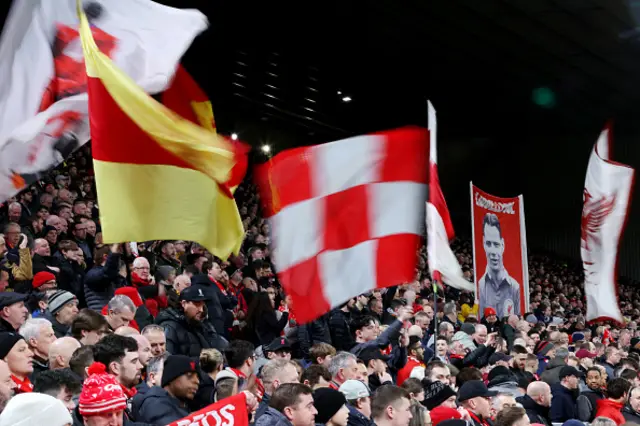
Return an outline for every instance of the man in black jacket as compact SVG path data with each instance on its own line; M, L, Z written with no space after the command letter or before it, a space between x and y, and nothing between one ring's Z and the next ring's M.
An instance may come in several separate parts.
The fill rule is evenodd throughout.
M227 346L228 342L220 335L216 331L206 319L207 310L205 304L208 298L201 287L193 285L183 290L180 296L181 309L170 308L161 312L156 319L156 323L164 328L166 339L166 351L174 355L182 355L194 357L199 357L202 349L211 348L222 350Z
M537 423L547 426L551 426L552 423L549 414L552 396L550 386L544 382L540 381L534 381L527 388L526 395L516 398L516 401L522 405L526 412L529 419L532 424Z

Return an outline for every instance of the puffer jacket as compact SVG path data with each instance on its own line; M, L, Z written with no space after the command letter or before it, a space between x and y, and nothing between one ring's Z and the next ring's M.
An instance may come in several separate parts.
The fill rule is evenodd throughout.
M280 412L273 408L269 407L266 412L258 417L256 421L255 426L293 426L291 422Z
M184 355L192 357L199 357L202 349L213 348L223 351L229 343L223 337L219 335L209 322L205 321L199 322L189 322L184 315L184 312L172 308L168 308L157 315L156 324L160 325L165 331L167 352L176 355Z
M559 375L560 371L563 367L567 365L563 358L553 358L547 365L544 372L542 374L540 379L545 382L551 386L555 384L560 382Z
M180 403L178 399L169 395L167 391L159 387L155 386L151 388L139 398L135 395L133 403L136 407L132 409L136 412L136 420L148 423L162 425L167 425L173 422L184 418L189 415L188 409Z

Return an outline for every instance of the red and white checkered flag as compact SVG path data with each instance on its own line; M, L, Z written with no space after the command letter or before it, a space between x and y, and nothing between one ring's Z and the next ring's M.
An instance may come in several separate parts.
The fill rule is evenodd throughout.
M429 141L427 130L418 128L403 128L396 130L352 138L330 143L284 151L267 163L256 168L256 177L265 213L271 223L273 260L284 289L293 299L293 308L300 323L311 321L353 297L372 290L415 280L416 252L420 242L420 231L427 186Z

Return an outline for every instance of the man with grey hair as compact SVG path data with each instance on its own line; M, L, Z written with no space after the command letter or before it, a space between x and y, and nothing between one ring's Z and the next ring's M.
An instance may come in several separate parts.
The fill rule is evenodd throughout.
M20 221L22 214L22 206L17 202L13 202L9 204L8 209L8 218L9 222L21 223L20 222Z
M49 369L49 350L52 343L56 341L56 337L51 322L43 318L30 318L19 328L19 333L24 338L33 354L33 361L34 375L38 373Z
M164 329L160 326L155 324L151 324L143 328L141 334L148 339L151 348L152 356L157 357L165 354L166 350L166 337L164 333Z
M569 354L569 350L565 347L557 347L555 351L555 355L549 362L541 376L541 380L552 386L555 384L560 382L559 374L561 369L567 365Z
M147 392L151 387L156 386L160 387L164 368L164 363L169 356L168 352L163 354L162 356L155 357L150 358L146 367L146 381L142 381L141 383L136 386L137 392L139 394L143 394Z
M362 380L360 369L358 368L357 361L357 357L351 353L342 351L336 354L332 359L328 367L329 372L332 378L329 387L335 390L339 390L339 387L346 381L351 379L356 380Z
M262 380L265 390L263 398L256 412L255 418L257 419L268 410L270 399L276 389L281 385L287 383L299 383L298 372L294 362L281 358L279 359L272 359L264 365L261 372L262 376Z
M115 295L109 302L107 306L107 315L104 316L113 332L120 327L124 326L128 326L130 322L134 319L136 310L135 304L133 302L128 296L122 295Z

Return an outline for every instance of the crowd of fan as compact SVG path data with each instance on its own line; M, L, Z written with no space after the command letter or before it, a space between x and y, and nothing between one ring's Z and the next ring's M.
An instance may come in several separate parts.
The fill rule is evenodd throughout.
M640 422L640 331L638 327L640 299L631 286L621 288L621 308L628 320L625 325L585 324L580 270L546 256L530 257L530 313L498 319L492 307L479 313L472 296L446 287L434 292L428 277L425 248L420 249L415 282L358 296L311 323L298 324L270 263L268 222L261 218L255 188L247 181L235 193L247 234L240 255L220 260L195 243L184 241L155 241L107 245L102 242L89 147L83 147L65 164L0 207L0 383L0 425L167 425L224 398L244 392L251 422L259 426L312 426L317 423L338 426L462 426L513 426L590 423L600 426ZM459 241L453 246L467 279L473 279L471 244Z

